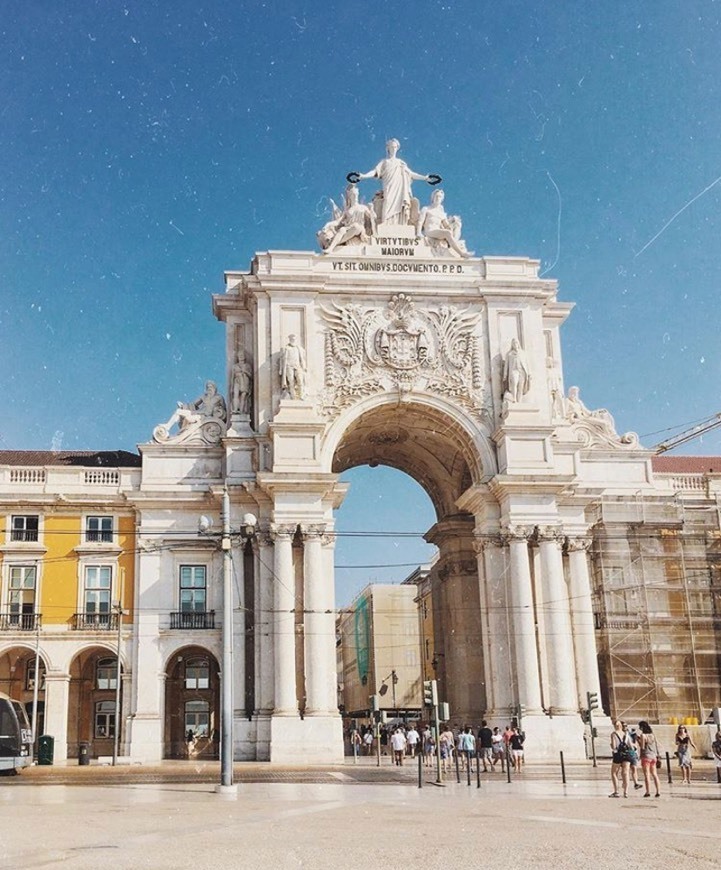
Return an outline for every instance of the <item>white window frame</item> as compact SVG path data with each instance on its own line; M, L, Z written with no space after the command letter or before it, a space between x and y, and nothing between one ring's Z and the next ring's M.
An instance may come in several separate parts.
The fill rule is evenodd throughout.
M37 546L42 542L44 529L43 515L39 513L11 513L7 515L6 526L6 544L13 546L33 545ZM38 518L37 538L33 540L18 539L14 537L14 532L27 530L14 529L14 518L28 518L31 517Z
M103 700L95 702L94 713L93 731L95 739L113 739L115 735L116 719L115 700ZM101 726L105 728L105 733L100 733Z
M16 555L5 554L2 575L2 597L0 605L0 611L10 614L10 598L13 587L11 586L13 569L31 568L35 570L34 614L40 614L42 560L30 560Z
M205 613L209 612L209 591L208 580L209 572L207 563L200 562L196 563L190 562L183 562L178 565L177 583L178 611L187 614L204 612ZM203 589L204 593L204 607L202 611L195 609L183 610L183 590L193 591L197 589ZM183 586L183 569L190 569L193 574L198 570L202 569L204 576L204 586Z
M117 525L117 519L113 514L91 513L83 515L83 543L93 545L112 545L116 543ZM110 529L102 529L103 521L109 521ZM93 521L99 521L97 529L91 529L90 526Z
M112 612L116 582L117 563L112 561L82 561L79 566L80 574L80 579L78 593L78 612L88 615L91 611L88 609L87 592L88 588L103 590L107 587L88 587L87 582L88 572L93 569L109 569L110 573L110 582L107 588L108 592L108 607L107 611L98 610L92 611L95 613L107 613L109 619Z
M183 664L183 682L185 690L198 691L206 690L210 688L211 674L211 665L210 656L198 655L187 659ZM193 677L188 677L188 670L191 668L199 669L201 663L203 663L207 669L207 676L202 678L197 676Z

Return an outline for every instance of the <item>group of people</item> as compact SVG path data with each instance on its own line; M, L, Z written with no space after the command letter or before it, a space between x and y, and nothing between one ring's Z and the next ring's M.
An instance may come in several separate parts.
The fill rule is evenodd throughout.
M613 798L628 797L629 788L633 785L634 790L646 787L642 797L651 797L651 785L655 786L654 797L660 797L660 783L658 770L661 766L661 752L658 741L648 721L640 721L637 729L630 727L623 721L617 720L610 738L612 755L611 775L613 790L609 797ZM679 725L674 739L675 745L675 754L682 776L682 783L690 785L693 765L691 752L696 746L686 726ZM712 747L717 766L721 770L721 731L717 736ZM643 772L644 785L639 782L638 773L639 766Z
M440 753L441 767L444 772L452 768L457 757L460 769L464 770L472 765L472 761L475 756L485 772L493 772L500 761L500 768L503 773L508 762L518 774L523 770L525 734L517 725L507 725L503 731L498 727L491 729L485 719L475 733L471 726L443 726L438 737ZM385 755L390 750L395 765L402 766L405 758L415 758L421 753L427 766L434 765L437 752L435 734L429 725L411 724L389 727L381 726L379 736L381 753ZM376 736L371 725L359 729L351 729L349 737L353 754L373 755Z

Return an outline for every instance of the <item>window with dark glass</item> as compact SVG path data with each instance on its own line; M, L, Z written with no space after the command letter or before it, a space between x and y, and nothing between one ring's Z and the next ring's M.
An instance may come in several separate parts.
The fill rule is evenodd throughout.
M94 734L95 738L99 739L114 738L115 734L115 701L100 701L95 704L95 713Z
M33 565L29 566L14 566L10 568L8 599L10 619L11 624L20 625L28 621L27 626L23 625L21 627L33 628L29 621L35 612L37 567Z
M185 668L185 689L205 689L209 688L210 667L208 659L204 658L196 658L187 660Z
M180 569L180 612L185 613L198 613L207 611L207 586L206 565L182 565Z
M38 541L39 533L39 516L35 515L13 515L11 519L11 541L26 542L33 542Z
M96 668L96 688L99 690L115 690L117 683L117 659L108 657L97 660Z
M185 732L187 736L191 731L194 738L203 737L208 737L210 733L210 709L208 701L186 701L185 708Z
M94 565L85 567L84 606L86 616L91 616L101 621L109 618L111 603L112 567L107 565Z
M112 543L113 539L113 518L110 516L88 516L86 519L86 541L91 543L96 542L103 542Z

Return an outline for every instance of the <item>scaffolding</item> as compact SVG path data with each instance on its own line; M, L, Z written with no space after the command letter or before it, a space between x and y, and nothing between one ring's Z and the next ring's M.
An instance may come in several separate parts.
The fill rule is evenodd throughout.
M721 533L717 503L696 493L692 499L678 493L673 497L606 498L595 505L592 557L597 644L604 705L612 717L637 721L643 718L653 723L704 722L714 707L721 705Z

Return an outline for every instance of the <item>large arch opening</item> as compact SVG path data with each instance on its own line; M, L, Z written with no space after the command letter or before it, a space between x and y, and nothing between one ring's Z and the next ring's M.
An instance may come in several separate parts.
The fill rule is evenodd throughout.
M350 424L338 440L331 469L352 486L336 516L336 566L338 599L344 607L350 650L345 641L339 662L339 682L346 698L355 691L354 710L371 695L379 695L382 708L405 714L414 707L423 715L422 680L437 678L442 699L448 701L454 714L474 722L486 707L478 566L474 544L475 516L457 507L461 495L488 476L479 447L463 425L436 407L398 402L369 409ZM389 592L371 585L378 577L378 583L415 584L415 588ZM354 504L353 483L362 493L363 505ZM354 519L352 530L343 515L346 504ZM360 632L355 623L363 624L370 619L371 629ZM365 611L363 620L354 620L353 609ZM405 474L415 482L409 486Z

